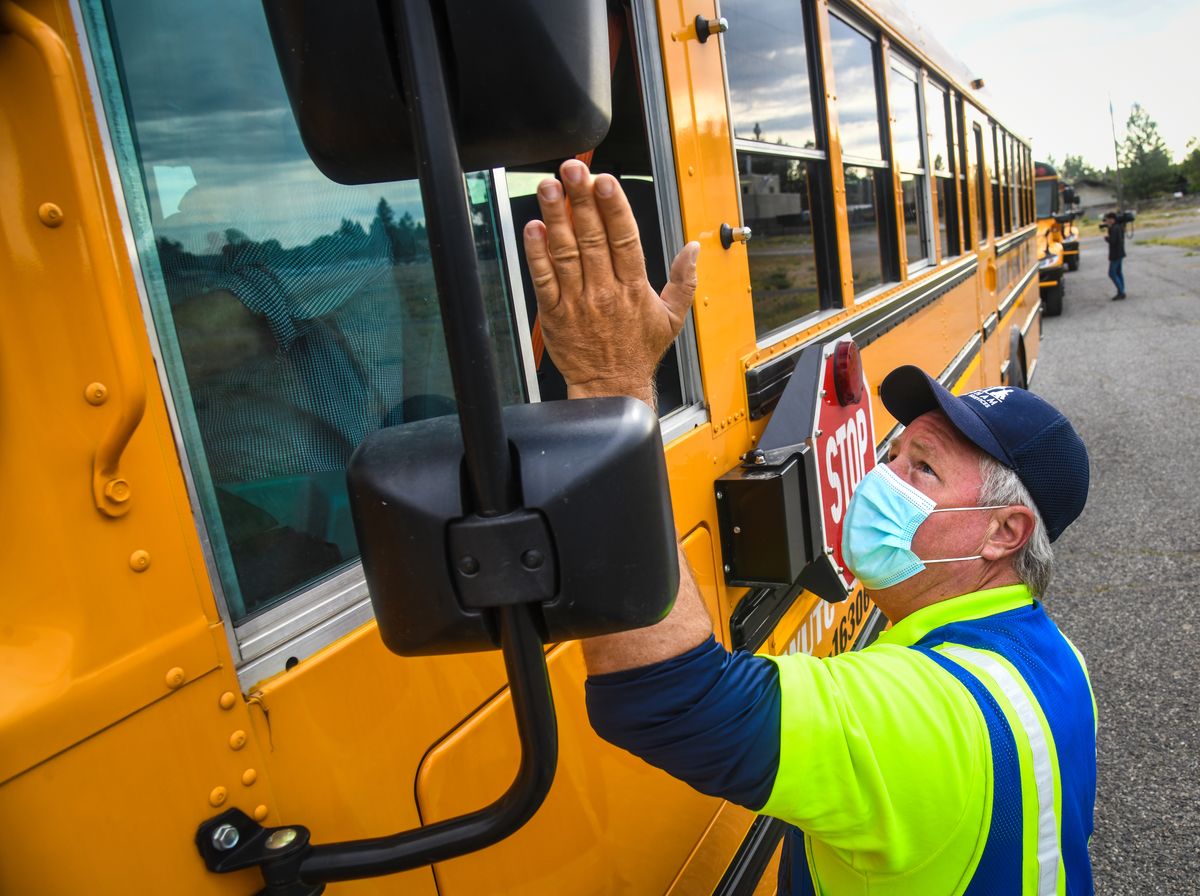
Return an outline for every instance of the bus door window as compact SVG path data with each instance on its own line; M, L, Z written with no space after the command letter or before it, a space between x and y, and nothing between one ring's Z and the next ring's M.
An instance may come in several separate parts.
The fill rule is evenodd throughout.
M236 648L252 637L263 654L273 646L262 632L286 629L302 616L314 625L347 608L347 587L316 595L334 573L357 574L356 599L366 606L345 490L345 464L363 436L381 427L456 411L419 191L416 181L347 186L329 181L310 161L293 118L261 6L233 0L197 0L168 4L147 0L108 0L87 4L85 9L154 325L207 540L215 581L227 617L238 629ZM485 297L505 404L524 401L510 298L502 267L493 181L485 171L467 176Z
M924 129L921 124L918 76L914 69L894 57L891 61L888 84L890 113L892 120L892 145L893 157L899 169L903 204L903 228L909 271L925 266L930 262L928 228L928 186Z
M933 188L937 195L938 221L938 236L943 260L961 254L957 194L952 168L953 145L949 138L951 133L948 98L945 90L931 80L926 82L925 97L926 123Z
M893 238L893 223L889 208L891 171L884 153L880 117L880 92L876 72L877 42L839 17L831 16L829 21L837 106L838 128L842 149L854 290L856 297L884 283L899 280Z
M831 227L832 218L820 201L828 175L823 133L815 118L808 35L801 0L724 0L720 10L738 24L722 37L743 222L752 229L753 238L747 245L755 329L760 342L770 341L799 319L837 303L829 278L837 266L829 262L829 251L836 240Z
M641 62L634 18L620 4L610 4L610 29L612 77L612 122L606 137L593 152L584 157L593 174L608 173L619 179L637 221L650 284L658 292L666 285L670 260L681 244L678 226L672 226L661 193L676 189L672 180L664 181L660 165L656 165L646 121L647 106L659 97L646 95L642 74L649 64ZM697 378L689 374L695 362L690 326L669 350L659 366L656 383L659 415L664 417L690 405L698 388L691 383ZM536 299L523 251L518 253L519 273L531 334L532 354L541 401L566 399L566 384L545 347L537 317ZM544 178L557 177L561 159L506 170L505 177L513 226L518 241L526 223L541 216L536 197L536 185Z

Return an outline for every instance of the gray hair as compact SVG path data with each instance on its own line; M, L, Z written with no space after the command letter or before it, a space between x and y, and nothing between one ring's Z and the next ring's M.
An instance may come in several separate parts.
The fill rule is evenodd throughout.
M979 498L979 506L1000 505L1021 505L1033 511L1035 522L1034 529L1026 544L1013 556L1013 568L1019 579L1028 586L1035 597L1043 596L1051 578L1053 562L1053 553L1042 517L1030 494L1014 471L986 454L981 459L980 469L983 478Z

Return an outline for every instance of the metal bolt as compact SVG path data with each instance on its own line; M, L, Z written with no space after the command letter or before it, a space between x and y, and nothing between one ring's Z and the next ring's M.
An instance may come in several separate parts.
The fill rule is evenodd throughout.
M107 498L115 503L123 503L129 500L131 496L131 489L127 480L119 478L110 480L105 484L104 493Z
M732 530L734 535L741 534L742 530L740 526L734 526Z
M230 824L226 823L221 825L212 832L212 846L219 851L228 851L234 848L238 843L240 838L240 834L237 828Z
M535 549L531 549L526 551L522 554L521 561L524 567L528 570L535 570L540 568L544 562L544 558L541 552Z
M725 564L723 568L725 573L727 574L731 572L731 567L729 564Z
M291 828L282 828L273 832L267 839L265 843L266 848L274 850L283 848L291 843L296 839L297 831Z
M761 449L756 449L752 454L754 465L762 465L766 463L765 452Z
M90 404L97 406L101 405L107 400L108 394L108 390L105 384L98 382L92 382L85 389L85 400Z
M719 500L723 499L723 492L717 490L716 495L717 500Z
M52 202L45 202L40 205L38 209L38 215L41 222L46 226L54 229L63 223L65 217L61 207Z
M478 573L479 569L479 563L477 559L472 556L468 555L459 559L458 568L461 573L466 576L472 576Z

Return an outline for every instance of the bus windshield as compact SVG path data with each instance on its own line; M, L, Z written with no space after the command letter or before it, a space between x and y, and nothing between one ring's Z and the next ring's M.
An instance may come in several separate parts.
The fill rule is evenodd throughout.
M1057 182L1053 180L1043 180L1036 183L1036 205L1038 218L1048 218L1056 212Z

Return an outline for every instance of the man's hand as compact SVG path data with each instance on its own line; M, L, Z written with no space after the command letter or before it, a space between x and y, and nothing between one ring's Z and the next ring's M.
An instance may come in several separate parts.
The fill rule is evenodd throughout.
M585 164L569 159L559 169L567 189L551 178L539 184L538 198L544 221L531 221L524 229L524 244L547 348L567 384L569 397L628 395L654 405L653 381L656 367L682 327L695 294L698 243L688 243L671 264L669 281L659 297L648 282L637 226L628 201L615 177L602 173L593 180Z

